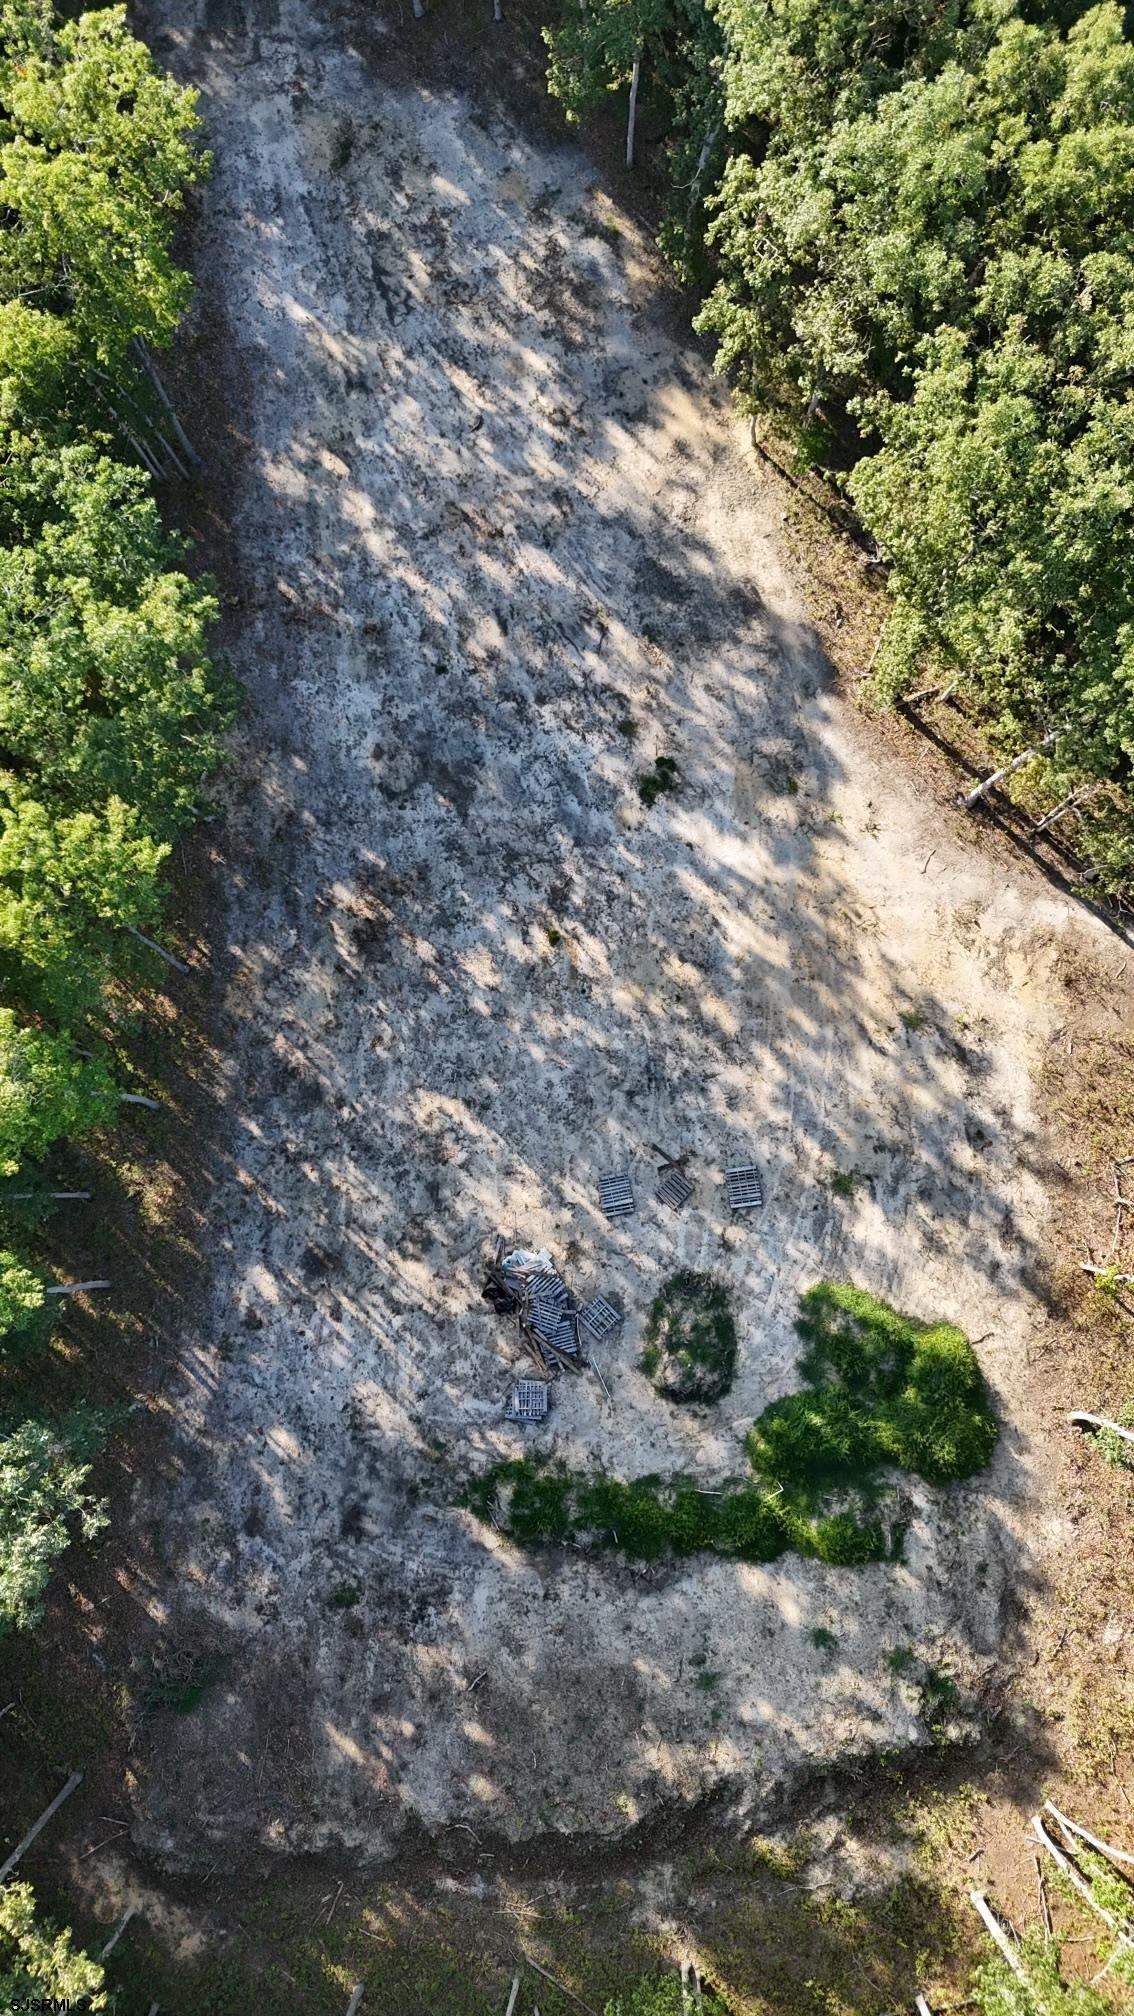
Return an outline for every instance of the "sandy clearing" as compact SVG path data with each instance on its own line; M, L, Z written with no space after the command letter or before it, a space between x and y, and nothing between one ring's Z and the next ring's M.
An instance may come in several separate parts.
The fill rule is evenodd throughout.
M248 11L202 0L159 17L158 53L201 87L217 163L196 245L208 299L224 301L252 451L230 499L234 562L247 591L227 640L249 695L228 790L229 909L223 927L229 1129L212 1206L215 1302L186 1348L175 1404L183 1484L138 1495L137 1519L162 1521L165 1581L139 1593L171 1644L215 1648L220 1674L195 1716L149 1718L136 1755L138 1843L178 1864L221 1842L391 1851L410 1821L525 1837L551 1829L608 1834L724 1787L739 1803L768 1800L821 1762L925 1739L915 1697L886 1664L905 1645L977 1681L1011 1638L1015 1598L1041 1568L1021 1544L1033 1449L1012 1425L989 1477L943 1495L912 1487L906 1563L851 1573L791 1560L766 1570L699 1561L677 1572L524 1557L452 1505L461 1475L523 1441L500 1417L515 1351L477 1296L477 1262L496 1228L551 1247L579 1286L600 1285L634 1312L618 1350L601 1356L614 1408L593 1380L561 1382L543 1447L629 1475L694 1464L708 1480L739 1471L745 1423L793 1383L798 1292L819 1276L852 1277L914 1312L957 1319L973 1337L1010 1423L1025 1340L1041 1316L1031 1283L1044 1198L1031 1078L1056 1015L1053 964L1067 935L1094 932L1065 901L973 854L838 702L776 556L776 526L719 387L664 325L647 250L574 148L536 148L483 106L382 82L318 9L290 0ZM678 1414L634 1370L641 1317L659 1279L681 1263L712 1266L733 1285L742 1341L737 1385L720 1408ZM747 1150L763 1165L769 1204L756 1225L724 1225L717 1172ZM650 1200L651 1138L692 1150L698 1193L681 1220ZM631 1167L643 1208L617 1229L596 1211L597 1172ZM677 758L682 789L647 813L633 779L658 751ZM863 1174L851 1201L828 1188L835 1167ZM329 1601L344 1582L363 1592L349 1611ZM833 1656L809 1641L820 1624L840 1641Z

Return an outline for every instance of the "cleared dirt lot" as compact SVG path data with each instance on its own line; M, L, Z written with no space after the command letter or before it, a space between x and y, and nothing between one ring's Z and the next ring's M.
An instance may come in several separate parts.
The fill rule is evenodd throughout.
M1045 1191L1031 1085L1061 1008L1054 967L1068 940L1095 936L1068 904L974 853L838 702L776 555L777 524L720 389L664 320L649 250L574 148L536 145L487 104L393 81L318 7L200 3L151 20L157 53L201 89L217 165L195 240L207 307L226 316L230 385L250 446L231 483L229 648L249 696L227 788L228 911L220 937L228 1125L212 1198L214 1298L171 1391L182 1482L138 1496L138 1526L160 1526L161 1572L141 1594L166 1643L195 1648L211 1683L193 1716L149 1719L136 1760L136 1840L167 1862L187 1865L240 1841L304 1850L343 1842L382 1856L416 1823L524 1838L553 1830L610 1835L714 1792L766 1808L815 1766L924 1739L916 1695L888 1663L907 1646L976 1687L1012 1642L1016 1604L1064 1536L1040 1501L1021 1375L1026 1339L1043 1320L1035 1259ZM914 1313L956 1319L975 1340L1006 1423L991 1473L947 1494L911 1487L905 1563L851 1572L790 1559L767 1570L704 1560L666 1571L520 1554L456 1506L462 1477L502 1453L534 1445L626 1476L689 1467L708 1484L741 1471L746 1423L794 1383L798 1292L819 1277L852 1278ZM577 1287L601 1286L632 1313L605 1380L560 1381L550 1427L531 1441L501 1421L514 1341L479 1300L479 1261L497 1229L551 1249ZM675 1413L635 1370L642 1316L658 1282L679 1263L711 1267L732 1284L742 1345L736 1386L719 1408ZM650 1139L692 1150L698 1192L680 1220L651 1199ZM725 1224L718 1172L749 1152L765 1171L767 1210L742 1230ZM597 1174L623 1165L636 1175L639 1215L615 1230L597 1212ZM634 782L659 752L677 760L681 788L647 811ZM853 1197L831 1191L832 1172L857 1172Z

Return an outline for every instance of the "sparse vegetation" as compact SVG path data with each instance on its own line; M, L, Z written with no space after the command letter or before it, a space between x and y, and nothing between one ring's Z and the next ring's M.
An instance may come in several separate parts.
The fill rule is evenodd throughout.
M656 756L652 769L639 774L636 787L640 798L647 808L651 808L661 795L675 791L679 782L679 773L676 760L668 755Z
M1103 1427L1096 1432L1095 1445L1104 1460L1115 1467L1134 1469L1134 1444L1114 1433L1113 1429ZM1124 1404L1113 1417L1118 1426L1134 1428L1134 1399Z

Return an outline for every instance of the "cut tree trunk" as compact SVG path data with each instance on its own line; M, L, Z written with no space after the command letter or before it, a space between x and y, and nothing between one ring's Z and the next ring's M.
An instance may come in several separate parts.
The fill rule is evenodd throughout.
M972 1904L1011 1970L1025 1986L1029 1986L1029 1979L1016 1951L1004 1930L994 1916L984 1896L975 1890L968 1894Z
M1134 1936L1126 1924L1096 1899L1089 1884L1071 1860L1048 1835L1039 1813L1033 1815L1030 1824L1041 1845L1052 1857L1063 1874L1098 1917L1106 1923L1115 1936L1127 1946L1134 1949Z
M957 803L964 809L971 810L999 783L1013 774L1036 756L1049 750L1054 744L1055 735L1047 735L1041 743L1026 750L986 778L967 794L958 794Z
M1119 1862L1134 1865L1134 1854L1116 1848L1092 1834L1078 1823L1070 1820L1048 1798L1045 1802L1045 1810L1050 1812L1065 1833L1077 1836L1098 1852ZM1080 1417L1093 1420L1097 1417ZM1115 1424L1106 1423L1109 1427Z
M77 1772L72 1774L63 1788L43 1811L40 1816L0 1867L0 1884L2 1884L47 1823L82 1781L83 1773Z
M7 1200L0 1200L9 1204L34 1204L35 1198L48 1198L49 1204L89 1204L92 1195L90 1189L10 1189Z
M944 687L938 686L927 686L912 693L901 696L900 705L905 707L912 706L931 699L937 699L941 704L951 697L960 682L955 679Z
M1069 794L1038 821L1034 825L1032 830L1034 835L1040 834L1053 824L1067 812L1083 802L1100 788L1096 783L1081 787Z
M118 1097L119 1103L134 1105L155 1111L162 1110L159 1102L145 1095L119 1093Z
M1108 1430L1134 1446L1134 1430L1122 1426L1111 1419L1082 1411L1073 1411L1068 1416L1069 1423L1076 1426L1086 1426ZM1134 1862L1134 1857L1123 1858ZM1082 1834L1082 1830L1077 1828L1073 1830ZM1085 1840L1092 1838L1084 1835ZM1119 1277L1129 1279L1133 1277Z
M1113 1275L1114 1280L1120 1285L1128 1285L1134 1282L1134 1274L1126 1273L1114 1274L1111 1268L1090 1263L1080 1263L1080 1270L1096 1277Z
M641 50L634 55L630 89L626 149L626 163L628 170L634 167L634 154L636 111L641 65Z
M113 1286L110 1280L88 1280L48 1287L44 1294L49 1297L75 1295L100 1290L108 1290Z
M203 461L187 434L171 401L152 357L144 343L136 339L135 350L167 414L180 446L194 474L203 468Z
M137 1905L131 1905L126 1911L98 1956L100 1962L106 1959L118 1943L127 1927L134 1916L138 1915L138 1909Z
M167 965L183 974L189 974L190 968L159 944L135 928L127 925L126 932L139 943L156 954Z

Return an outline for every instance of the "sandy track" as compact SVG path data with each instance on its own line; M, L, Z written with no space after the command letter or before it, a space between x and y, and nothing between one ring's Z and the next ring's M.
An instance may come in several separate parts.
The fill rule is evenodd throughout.
M1018 1542L1031 1451L1011 1419L1044 1192L1029 1086L1052 1016L1051 964L1075 917L1066 903L974 856L838 703L775 555L776 526L718 386L664 326L648 252L574 149L536 149L483 106L384 84L317 8L291 0L241 11L204 0L166 10L154 43L177 73L201 85L217 165L195 248L206 300L223 302L252 449L230 500L232 560L245 590L227 641L249 697L228 789L229 910L223 926L228 1124L213 1199L216 1302L186 1348L176 1401L183 1484L136 1510L163 1523L166 1576L145 1598L170 1643L214 1647L220 1674L195 1716L150 1718L138 1750L138 1839L177 1863L238 1838L300 1849L341 1841L388 1853L410 1818L521 1836L551 1829L610 1832L723 1786L739 1799L772 1796L815 1764L923 1738L915 1697L886 1663L899 1645L979 1679L1012 1631L1012 1601L1036 1571ZM545 1446L625 1475L695 1465L707 1480L743 1470L742 1426L796 1380L792 1320L801 1287L850 1276L918 1314L953 1317L974 1337L1009 1424L991 1474L943 1495L912 1487L906 1564L851 1573L789 1559L769 1570L697 1560L677 1573L523 1557L452 1505L461 1475L522 1441L500 1418L513 1351L477 1296L477 1259L497 1227L553 1248L576 1283L614 1291L634 1313L605 1377L561 1384ZM669 1410L634 1369L641 1316L658 1280L679 1262L713 1266L735 1289L742 1346L737 1386L718 1410ZM683 1220L649 1200L651 1138L692 1149L699 1189ZM747 1150L765 1169L768 1209L743 1231L723 1224L718 1171ZM643 1208L617 1231L596 1212L597 1172L631 1166ZM646 811L633 780L659 750L677 758L681 791ZM833 1168L861 1172L853 1200L831 1193Z

